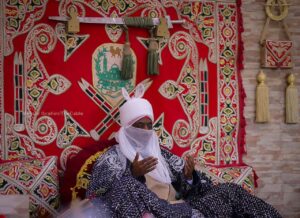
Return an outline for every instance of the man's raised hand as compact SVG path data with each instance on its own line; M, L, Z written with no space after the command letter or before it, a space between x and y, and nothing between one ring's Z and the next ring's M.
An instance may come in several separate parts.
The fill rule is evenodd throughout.
M139 161L139 153L136 153L136 155L132 163L132 166L131 171L133 176L136 177L142 176L150 172L155 169L156 166L158 162L157 158L151 156Z

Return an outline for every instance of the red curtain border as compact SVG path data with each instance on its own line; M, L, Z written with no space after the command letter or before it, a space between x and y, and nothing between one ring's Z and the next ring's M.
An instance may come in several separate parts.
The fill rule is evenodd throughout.
M242 155L247 153L246 147L246 143L245 139L246 135L246 120L244 114L244 113L246 94L243 84L242 79L242 71L244 68L244 43L242 37L242 33L244 32L243 21L242 13L241 9L242 5L242 0L237 0L237 11L238 33L238 42L239 48L238 48L237 69L238 78L239 90L239 101L240 105L239 110L240 116L239 129L238 142L237 142L240 149L241 157L242 157L244 156ZM254 182L256 188L257 186L257 181L258 177L255 171L253 169L254 177ZM243 160L242 163L244 164Z

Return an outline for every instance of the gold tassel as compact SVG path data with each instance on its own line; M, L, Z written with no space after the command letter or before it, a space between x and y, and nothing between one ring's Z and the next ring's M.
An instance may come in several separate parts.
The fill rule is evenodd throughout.
M120 74L121 78L121 79L125 80L132 79L133 77L133 73L134 67L133 69L134 62L131 49L130 46L128 29L126 26L124 27L126 36L125 34L126 40L123 48L123 52L122 69Z
M257 76L257 80L258 84L256 88L256 122L261 123L268 122L269 120L270 115L269 114L269 91L267 85L265 84L266 76L262 70L261 70L259 74Z
M287 78L287 81L288 85L286 89L286 123L290 123L290 124L299 122L298 119L299 119L298 114L298 91L296 86L295 85L295 78L294 74L291 73Z
M159 56L158 51L158 44L156 40L153 36L153 30L155 29L151 29L150 32L151 36L148 49L147 69L147 74L150 75L159 75L158 57Z

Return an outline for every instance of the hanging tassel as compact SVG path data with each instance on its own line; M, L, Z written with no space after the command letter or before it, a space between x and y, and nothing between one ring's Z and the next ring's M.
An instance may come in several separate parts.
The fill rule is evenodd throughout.
M126 25L124 28L126 36L125 34L125 41L126 39L123 49L123 53L122 68L121 73L120 75L122 80L126 80L131 79L133 78L134 62L131 49L130 46L128 29Z
M261 123L268 122L269 120L269 91L267 85L265 84L266 76L262 70L261 70L259 74L257 76L257 80L258 84L256 88L256 122Z
M159 75L158 57L158 44L156 40L153 36L154 35L153 33L154 29L153 27L150 31L151 36L148 49L148 54L147 67L147 71L148 75Z
M295 85L295 78L294 74L291 73L287 78L287 81L288 85L286 89L286 123L296 123L300 122L297 120L299 119L298 114L298 91Z

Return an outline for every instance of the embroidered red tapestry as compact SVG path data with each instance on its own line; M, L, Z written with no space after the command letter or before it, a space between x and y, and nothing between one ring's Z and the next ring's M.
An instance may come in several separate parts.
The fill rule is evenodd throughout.
M153 105L156 120L154 126L162 146L181 156L192 153L199 164L203 163L207 165L206 171L209 171L221 180L245 183L248 188L253 186L253 170L243 163L242 156L244 152L244 122L243 111L244 92L242 87L240 73L242 66L242 45L241 41L242 23L239 2L194 1L146 0L131 1L127 0L68 0L54 1L40 0L30 1L16 0L14 1L1 1L1 46L0 50L1 94L1 158L5 160L40 158L47 156L58 156L60 173L65 170L67 161L88 145L98 140L111 138L120 126L118 109L124 101L121 92L122 86L132 94L137 84L142 83L146 86L145 96ZM168 35L160 36L153 27L144 22L125 26L113 23L126 17L151 18L158 23L166 21ZM133 60L133 78L126 80L121 79L124 42L125 44L127 28ZM157 45L159 75L147 75L149 44L154 40ZM70 33L66 27L71 11L81 17L79 33Z

